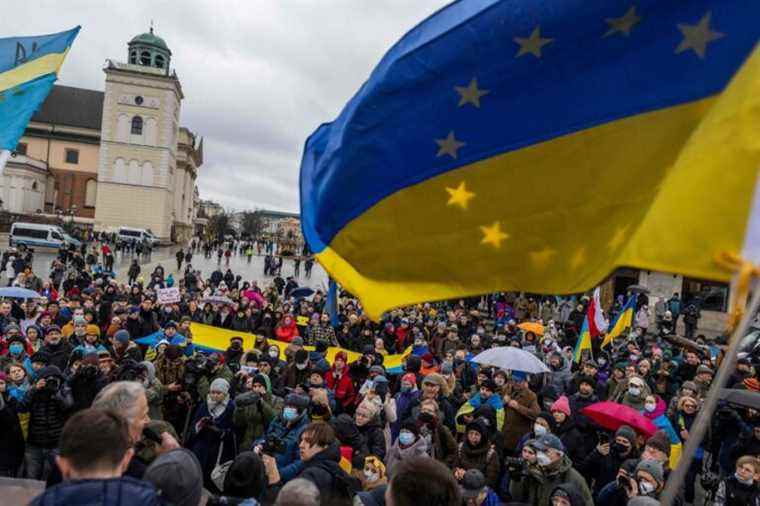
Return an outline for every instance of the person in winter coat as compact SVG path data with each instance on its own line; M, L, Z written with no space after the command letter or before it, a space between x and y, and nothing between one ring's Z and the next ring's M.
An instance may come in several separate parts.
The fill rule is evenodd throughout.
M760 464L756 458L752 456L745 455L737 460L734 474L721 481L718 487L713 504L715 506L734 506L755 505L760 497L760 486L754 478L760 473Z
M425 440L419 436L419 431L416 424L412 420L402 423L399 436L390 448L386 459L385 459L387 471L389 478L393 477L396 470L402 461L421 456L427 456L427 446Z
M43 346L40 349L40 351L46 353L48 357L49 365L55 366L61 371L65 370L66 366L68 365L69 357L73 349L71 345L63 341L60 328L54 324L47 327Z
M276 417L276 413L266 378L261 373L246 379L244 392L235 397L235 409L233 415L233 423L240 437L239 447L245 449L250 448L253 442L263 436L271 421Z
M73 399L69 388L65 383L61 372L58 367L51 365L42 369L35 384L27 393L19 408L20 411L28 411L30 415L25 456L26 477L32 479L46 479L50 469L50 453L57 447L60 435L69 412L73 405Z
M385 437L383 433L383 429L380 422L380 410L376 404L370 401L365 400L357 407L355 415L355 422L360 432L368 447L369 454L374 455L384 461L387 450Z
M370 454L366 441L360 432L354 420L350 415L343 413L334 418L331 422L340 446L341 456L341 467L350 474L356 474L365 467L365 460Z
M498 453L491 445L489 441L489 430L484 418L479 418L467 424L464 440L459 443L452 467L455 478L461 482L467 470L472 469L479 469L486 478L486 484L492 488L497 488L500 469Z
M2 427L2 431L0 431L0 477L6 477L13 478L17 477L18 472L24 459L25 449L25 441L17 412L18 410L18 401L13 397L9 395L6 389L6 381L5 374L0 371L0 427Z
M224 379L229 384L232 382L234 375L230 368L225 364L223 354L216 352L208 356L208 366L211 371L209 375L205 375L198 380L197 385L197 390L200 397L205 398L209 392L211 383L217 379Z
M308 397L292 393L285 397L283 410L269 425L263 438L254 443L254 447L261 449L265 441L270 438L275 438L283 444L285 451L278 453L274 456L277 469L282 482L286 482L294 478L302 470L302 464L299 452L299 446L301 434L309 423L308 409L310 401Z
M550 496L551 502L549 503L553 505L570 506L584 506L584 499L581 491L572 481L567 483L561 483L555 487Z
M551 370L548 374L548 382L554 389L558 395L564 394L569 388L572 381L572 375L570 370L571 364L568 363L559 351L555 351L549 355L548 364Z
M280 341L283 341L288 343L292 341L295 337L300 336L296 324L296 322L292 315L286 314L275 328L275 338Z
M429 455L450 467L456 454L457 444L456 440L448 427L441 423L442 414L436 401L431 399L425 399L420 405L420 410L416 421L419 431L420 437L426 440Z
M211 383L209 392L204 400L199 404L191 423L191 430L188 440L187 446L197 457L203 471L204 485L207 489L219 491L211 479L211 473L216 465L233 459L238 450L234 434L233 417L235 406L234 402L229 397L229 382L222 378L217 378Z
M585 457L578 469L591 478L590 483L595 498L604 486L615 479L621 466L626 459L638 458L638 454L635 431L629 426L623 425L616 432L611 442L599 442L594 450Z
M519 480L512 480L510 484L510 491L513 501L539 505L551 504L550 498L552 493L558 485L565 483L571 483L578 488L583 499L582 506L593 506L594 503L584 477L573 467L562 443L558 437L552 434L546 434L533 443L537 451L537 464L529 467L527 476Z
M393 397L396 403L397 413L402 414L409 413L409 406L419 397L420 392L417 386L417 379L414 373L406 373L401 377L399 389ZM391 426L391 440L395 440L398 435L402 421L403 421L400 415Z
M472 413L484 404L490 405L496 413L497 430L501 431L504 425L505 414L502 399L499 395L495 393L497 389L495 382L490 378L483 381L480 385L479 392L477 393L461 406L456 416L457 424L457 432L463 432L465 428L459 421L463 419L463 416Z
M651 392L644 379L638 376L633 376L628 379L628 387L624 394L616 399L617 402L630 407L638 411L644 410L645 399Z
M596 434L597 426L581 412L584 408L599 401L598 397L594 393L596 382L594 378L584 376L579 379L579 388L578 392L569 397L569 404L571 412L571 417L576 427L581 434L584 444L578 454L586 455L592 451L597 441Z
M325 382L327 387L333 394L337 403L340 405L340 412L351 412L351 408L356 398L356 394L353 382L347 364L347 353L344 351L339 351L335 356L332 367L325 375Z
M505 408L504 434L504 447L506 452L513 454L521 437L531 429L534 420L540 411L536 394L529 388L526 374L518 371L512 371L511 382L506 385L503 400Z
M576 468L578 467L586 455L581 453L585 446L582 435L575 425L575 423L572 417L569 402L566 396L562 396L551 405L550 410L555 422L554 434L558 436L567 450L567 453Z

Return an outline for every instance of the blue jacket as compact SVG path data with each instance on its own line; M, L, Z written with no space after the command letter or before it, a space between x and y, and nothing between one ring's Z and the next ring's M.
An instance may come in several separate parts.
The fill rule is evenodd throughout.
M281 482L285 483L299 474L303 466L300 457L299 444L301 434L310 421L308 414L306 410L289 428L280 415L271 422L264 437L273 436L280 440L285 446L285 451L275 455L275 458L281 478ZM255 445L263 443L263 439L254 443Z
M67 481L47 489L30 503L31 506L84 506L97 505L144 506L157 506L161 505L156 489L150 483L128 477L100 480L81 480Z

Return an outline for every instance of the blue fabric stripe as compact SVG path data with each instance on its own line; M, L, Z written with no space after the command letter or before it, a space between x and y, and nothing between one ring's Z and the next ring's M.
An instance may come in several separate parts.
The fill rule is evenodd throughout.
M306 142L301 169L301 206L303 230L310 247L319 253L345 225L382 199L406 187L473 162L615 120L700 99L721 92L760 38L760 3L756 0L642 0L634 4L641 20L627 37L618 34L602 37L609 28L604 19L621 17L633 5L627 0L506 0L495 2L461 0L445 8L410 31L387 54L335 121L321 126ZM700 59L691 49L676 55L675 50L683 39L678 24L696 25L708 11L712 12L710 27L726 36L707 45L706 58ZM527 37L538 24L542 36L555 39L543 48L540 60L529 54L515 58L518 48L513 37ZM455 86L466 86L476 76L480 88L489 90L478 109L470 105L459 107ZM445 138L451 130L466 146L460 149L458 159L437 156L435 140Z
M63 53L67 48L71 46L81 27L78 26L73 29L58 33L40 36L17 37L3 38L0 39L0 72L4 72L19 65L48 54L57 53ZM22 46L27 58L23 61L18 61L18 56L25 54L18 52L18 45Z
M13 89L0 92L0 149L11 150L15 148L34 112L39 108L51 90L56 79L55 74L49 74L23 84Z

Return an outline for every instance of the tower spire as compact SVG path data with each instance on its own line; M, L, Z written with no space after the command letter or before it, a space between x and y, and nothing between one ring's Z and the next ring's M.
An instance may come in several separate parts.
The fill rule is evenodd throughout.
M154 22L152 18L150 21L150 34L153 34L154 32Z

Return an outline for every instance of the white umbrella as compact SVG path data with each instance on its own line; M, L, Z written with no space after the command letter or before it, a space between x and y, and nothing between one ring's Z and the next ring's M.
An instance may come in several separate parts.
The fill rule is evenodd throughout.
M476 363L492 366L513 371L519 371L532 374L537 374L550 372L550 369L537 357L531 353L516 347L509 346L507 347L498 347L489 349L480 353L471 360Z

